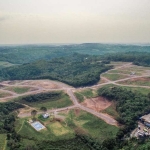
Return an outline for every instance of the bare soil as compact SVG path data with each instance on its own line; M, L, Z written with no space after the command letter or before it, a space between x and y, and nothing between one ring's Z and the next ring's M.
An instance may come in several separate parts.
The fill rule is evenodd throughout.
M31 81L27 81L23 84L26 85L31 86L35 86L44 88L49 89L54 89L58 88L58 85L55 84L48 80L34 80L36 81L33 80Z
M82 105L89 108L99 112L100 111L104 110L109 107L112 103L113 102L111 102L105 98L101 97L97 97L97 98L86 99L85 101L81 103Z

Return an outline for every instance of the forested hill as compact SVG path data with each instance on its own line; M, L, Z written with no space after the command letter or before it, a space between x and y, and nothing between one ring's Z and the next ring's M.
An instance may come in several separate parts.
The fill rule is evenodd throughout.
M98 82L100 78L100 74L105 71L109 70L112 67L108 66L104 66L106 65L102 62L98 62L99 58L95 56L83 55L78 54L74 54L73 56L67 57L56 58L49 61L44 60L33 62L35 63L29 63L17 66L14 66L6 68L0 70L0 74L1 80L14 80L35 79L51 79L61 81L68 84L76 87L81 86L93 85L94 84Z
M121 61L128 62L132 62L136 65L146 66L150 66L150 51L149 53L147 52L127 52L125 53L119 53L108 55L106 55L104 59L111 61Z
M80 44L60 45L34 45L14 46L0 46L0 61L6 61L15 64L22 64L36 61L37 60L48 60L59 57L69 56L73 54L74 53L86 54L93 55L97 55L114 54L120 52L134 52L132 51L139 52L150 52L150 46L142 46L134 45L108 44L90 43L86 43L84 44Z

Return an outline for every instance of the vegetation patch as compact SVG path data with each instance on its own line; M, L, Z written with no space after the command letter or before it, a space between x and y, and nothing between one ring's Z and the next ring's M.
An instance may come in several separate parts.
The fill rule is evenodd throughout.
M50 123L49 126L56 137L57 136L58 136L70 133L71 130L67 129L69 128L64 126L59 122L53 122L55 123Z
M4 98L10 96L11 96L11 94L6 92L1 92L0 90L0 98Z
M136 122L139 118L140 117L145 114L149 112L150 106L150 101L149 97L138 92L133 92L123 88L119 87L103 87L98 90L99 95L100 95L109 99L110 100L115 100L116 104L116 109L119 115L118 119L116 120L120 121L118 122L125 125L125 128L117 135L124 136L124 134L130 131L135 128L136 124Z
M76 96L80 103L83 102L86 98L90 98L97 97L97 92L95 90L89 89L85 89L87 90L83 90L75 92L75 96Z
M38 107L36 108L46 107L47 109L54 108L59 108L66 107L72 105L72 102L67 94L63 92L59 91L57 92L53 92L43 93L32 95L25 97L17 99L16 101L20 103L26 104L32 107Z
M30 63L17 66L11 67L5 69L1 69L0 72L0 76L6 80L23 80L28 79L26 80L33 79L48 79L57 80L68 84L76 87L96 84L100 79L100 74L112 68L111 66L107 66L102 62L98 62L99 58L100 57L84 55L76 54L71 55L73 56L61 58L56 58L49 61L44 60L33 62L35 63Z
M141 78L137 78L126 80L127 81L118 82L119 84L132 85L137 85L146 86L150 86L150 77L143 77Z
M102 75L112 81L117 81L115 80L123 79L129 77L128 75L118 74L104 74Z
M73 93L75 94L76 98L77 98L79 103L83 102L84 100L84 95L78 92Z
M114 117L116 120L119 116L119 115L117 111L116 110L116 104L113 102L109 107L104 110L101 111L104 113L110 114L109 115Z
M30 91L30 87L9 87L5 89L11 91L12 91L18 94L22 94L27 92Z
M0 134L0 150L1 150L5 149L6 141L6 134Z
M75 112L73 111L75 110L72 110L69 112L68 121L72 122L73 125L74 123L74 127L76 126L83 129L85 132L86 133L94 138L95 138L102 142L104 140L108 138L108 137L110 138L115 137L119 129L115 126L109 125L102 120L86 112L81 110L80 113L80 115L76 116Z

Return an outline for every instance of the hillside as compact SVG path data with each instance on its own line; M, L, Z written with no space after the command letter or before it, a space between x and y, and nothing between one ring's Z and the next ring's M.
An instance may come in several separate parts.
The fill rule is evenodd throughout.
M38 60L47 60L59 57L68 56L72 55L74 53L86 54L93 55L99 55L112 54L120 52L149 52L150 50L150 46L146 46L142 45L141 46L135 45L129 45L113 44L109 44L91 43L87 43L83 44L79 44L61 45L32 45L12 46L0 46L0 61L4 61L9 62L15 64L22 64L32 62Z
M12 67L7 68L3 69L0 70L0 75L2 80L15 80L36 79L51 79L61 81L70 85L77 87L77 86L81 86L92 85L98 82L100 78L100 74L105 71L109 70L112 66L105 66L105 64L97 61L96 57L94 57L86 55L75 54L69 57L56 58L49 61L44 60L33 62L35 63L30 63Z

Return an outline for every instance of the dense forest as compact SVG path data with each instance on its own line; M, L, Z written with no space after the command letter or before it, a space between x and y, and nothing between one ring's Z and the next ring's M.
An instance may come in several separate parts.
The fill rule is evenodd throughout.
M76 87L81 86L92 85L96 83L100 80L100 74L110 69L112 67L108 66L104 66L106 65L102 62L96 61L99 60L98 57L94 56L76 54L76 53L69 57L64 57L52 59L53 60L47 61L43 60L32 63L25 64L23 65L15 66L3 69L0 70L0 76L2 80L15 80L36 79L49 79L58 80L68 84Z
M106 58L104 59L111 61L121 61L128 62L132 62L136 65L145 66L150 66L150 53L144 52L128 52L124 53L112 54L104 57Z
M117 102L116 107L116 109L120 116L117 120L122 124L126 126L118 133L118 137L120 137L120 138L127 133L135 128L137 121L141 116L146 114L150 113L150 99L148 95L147 96L142 94L138 92L133 92L123 88L119 87L103 87L98 90L98 94L101 96L108 98L109 100L113 100Z
M35 45L22 45L17 46L13 45L7 46L0 46L0 61L6 61L15 64L22 64L32 62L39 60L49 60L54 58L70 56L71 55L74 53L85 54L93 55L97 55L114 54L120 52L127 52L132 51L145 53L143 52L150 52L150 46L142 45L135 45L115 44L110 44L90 43L85 43L84 44L80 44L60 45Z
M8 145L12 146L14 144L12 143L19 142L20 142L21 137L18 135L17 134L15 131L14 126L16 119L16 113L14 111L18 110L16 109L24 108L24 106L20 104L12 102L9 102L5 103L0 103L0 134L5 134L3 133L7 134Z

